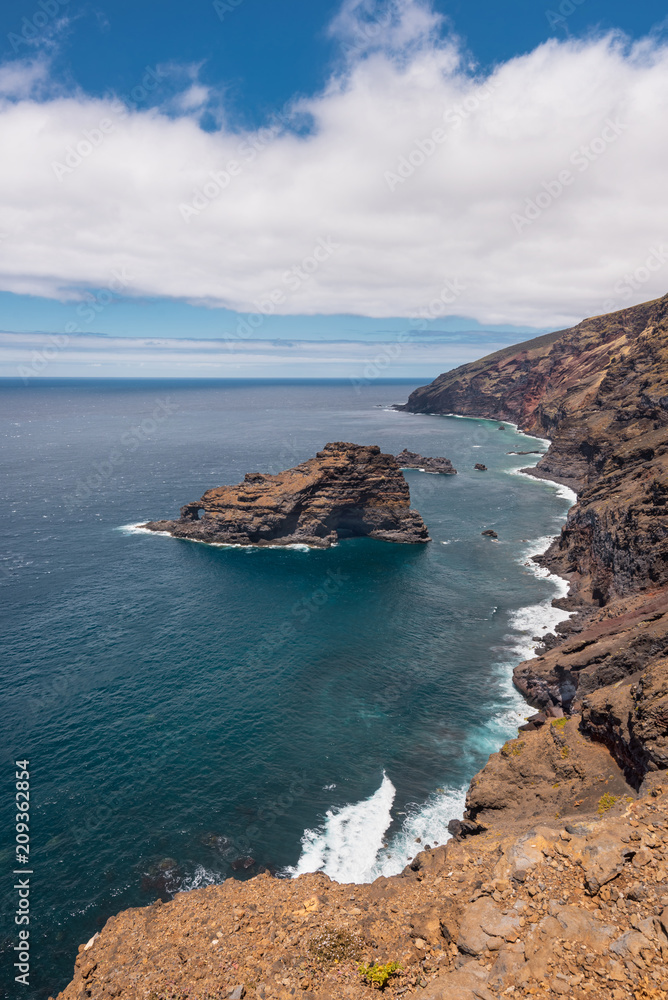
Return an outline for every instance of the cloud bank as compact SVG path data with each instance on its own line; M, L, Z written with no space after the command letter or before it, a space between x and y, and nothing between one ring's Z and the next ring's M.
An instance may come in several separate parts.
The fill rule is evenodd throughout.
M363 341L247 340L235 338L220 341L167 338L120 338L91 335L47 334L19 334L0 332L0 377L21 378L26 385L39 378L82 377L251 378L291 377L314 378L347 378L361 387L382 378L413 377L419 380L430 379L440 371L477 359L480 355L507 345L503 339L486 341L483 349L477 344L444 339L436 342L414 340L410 334L399 334L391 340L371 344Z
M664 171L668 156L668 48L655 39L631 45L615 35L583 41L551 41L482 77L475 74L426 1L398 0L382 6L362 0L346 0L332 28L341 41L342 61L323 93L300 100L255 133L239 134L223 124L213 132L200 124L209 96L190 72L179 101L164 83L168 70L150 66L136 85L154 105L147 111L131 94L102 100L49 87L45 64L15 62L0 71L0 289L63 299L121 284L124 294L172 297L241 311L289 314L356 314L370 317L468 315L482 322L556 326L663 294L668 286L668 203Z

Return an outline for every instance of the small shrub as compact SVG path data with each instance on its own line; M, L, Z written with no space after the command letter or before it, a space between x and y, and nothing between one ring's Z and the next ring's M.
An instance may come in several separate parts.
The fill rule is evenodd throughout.
M519 756L525 746L525 741L509 741L504 744L500 751L503 756L507 758L511 756Z
M599 816L601 816L615 805L619 800L619 796L615 796L610 793L604 793L599 800L597 811Z
M362 964L358 965L358 970L361 977L373 986L381 990L385 987L391 976L397 973L401 968L400 963L391 961L383 965L373 963L372 965Z
M567 721L566 717L561 717L563 718L554 719L551 724L554 727L558 729L563 730L565 726Z

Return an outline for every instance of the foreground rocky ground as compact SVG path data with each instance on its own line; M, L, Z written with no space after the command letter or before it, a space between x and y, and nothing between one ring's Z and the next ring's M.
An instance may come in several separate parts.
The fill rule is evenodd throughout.
M397 961L402 965L383 991L389 997L418 995L423 1000L491 1000L498 997L565 997L647 1000L668 997L668 791L657 780L643 797L613 795L605 770L598 777L598 804L594 816L566 821L553 817L528 826L520 833L499 832L491 826L479 835L421 851L401 876L379 879L371 885L340 885L319 874L286 881L264 874L244 884L231 879L222 885L179 895L170 903L129 910L109 920L103 932L79 950L74 979L60 999L114 997L159 999L236 997L317 1000L372 997L376 991L361 978L357 963Z
M598 1000L668 1000L668 440L668 296L656 302L587 321L570 330L514 347L442 376L410 397L408 409L417 412L458 413L517 421L524 430L549 436L553 444L534 472L575 487L579 497L561 534L541 561L570 581L570 594L562 603L575 614L545 639L536 657L516 667L515 682L538 711L471 781L464 818L451 825L454 838L445 845L426 845L402 874L363 886L334 884L321 874L285 881L265 874L243 884L234 880L110 918L101 934L80 949L73 980L60 1000L113 997L154 1000L234 998L333 1000L372 997L375 988L360 974L359 963L400 963L384 990L387 996L418 996L426 1000L491 1000L496 997L569 997Z

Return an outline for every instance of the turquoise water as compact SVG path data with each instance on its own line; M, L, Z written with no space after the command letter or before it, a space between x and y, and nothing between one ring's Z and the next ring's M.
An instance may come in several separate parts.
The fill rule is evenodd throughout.
M117 910L232 876L246 878L265 865L281 875L322 867L335 878L360 881L399 870L422 842L443 842L448 820L461 812L465 784L516 726L526 710L509 682L511 668L558 616L548 605L558 588L526 562L562 524L569 503L567 491L511 473L533 459L505 454L546 444L486 421L398 413L387 407L406 398L416 383L376 382L359 389L346 382L36 382L30 385L0 383L0 427L4 471L0 586L2 590L3 866L11 879L13 760L30 758L33 985L20 995L48 996L68 982L77 948ZM170 515L214 485L239 482L247 471L276 472L305 459L334 439L450 457L460 475L436 476L407 470L412 499L434 538L428 546L402 546L362 539L346 541L329 550L216 548L137 532L131 525ZM16 943L11 892L3 904L3 945ZM231 867L243 856L256 860L249 869ZM480 536L487 527L499 532L498 543ZM488 465L487 474L473 471L475 461Z

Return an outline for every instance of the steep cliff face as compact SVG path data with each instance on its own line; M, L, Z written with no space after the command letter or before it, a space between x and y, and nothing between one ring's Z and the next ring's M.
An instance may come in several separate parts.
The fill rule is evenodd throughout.
M560 627L538 656L515 668L514 682L532 704L548 714L570 713L580 734L605 746L633 787L640 787L647 774L667 767L668 719L665 659L668 645L668 296L633 308L586 320L576 327L509 348L440 376L430 385L414 391L405 407L408 411L467 414L517 422L522 430L551 438L550 449L531 473L571 485L579 494L560 536L540 561L570 581L571 589L566 605L580 613ZM533 762L525 755L521 766L513 756L495 755L473 783L467 802L469 820L490 814L509 801L539 798L556 802L561 793L549 792L558 767L547 763L552 742L543 734L530 740L546 743Z
M316 457L277 475L249 473L241 484L208 490L200 500L185 505L178 520L154 521L143 526L150 530L168 532L175 537L220 544L259 545L304 544L325 548L341 538L360 536L401 543L422 543L430 541L427 529L418 512L410 509L409 487L393 455L382 454L379 447L337 442L328 444Z
M430 385L412 392L405 409L414 412L457 413L515 421L523 430L552 438L550 449L532 473L571 485L580 495L558 542L550 550L545 560L570 580L573 591L584 601L607 604L611 599L668 583L668 334L668 296L656 301L609 315L587 320L572 329L526 342L440 376Z

